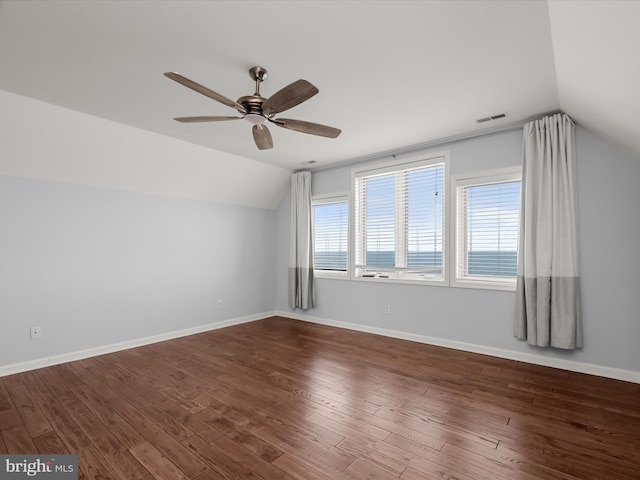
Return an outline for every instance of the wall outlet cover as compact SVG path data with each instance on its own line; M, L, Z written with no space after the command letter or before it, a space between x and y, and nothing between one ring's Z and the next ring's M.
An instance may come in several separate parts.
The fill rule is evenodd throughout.
M34 340L41 339L41 333L42 335L41 328L42 327L31 327L30 332L30 336L31 340Z

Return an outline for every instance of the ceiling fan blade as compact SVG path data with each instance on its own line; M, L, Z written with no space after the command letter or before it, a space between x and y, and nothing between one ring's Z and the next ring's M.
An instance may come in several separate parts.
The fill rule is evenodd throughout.
M262 105L262 110L265 115L272 115L289 109L307 100L319 92L318 89L306 80L300 79L285 87L277 92L266 100Z
M252 129L254 140L259 150L273 149L273 143L271 135L266 125L257 124L259 125L254 125Z
M242 117L226 116L192 116L188 117L175 117L174 120L184 123L211 122L224 121L242 119Z
M291 119L278 118L278 119L269 120L278 126L304 133L320 136L331 138L335 138L339 136L341 132L340 129L315 123Z
M176 72L167 72L163 74L169 78L195 91L221 103L231 107L243 113L246 113L245 108L241 105L189 79Z

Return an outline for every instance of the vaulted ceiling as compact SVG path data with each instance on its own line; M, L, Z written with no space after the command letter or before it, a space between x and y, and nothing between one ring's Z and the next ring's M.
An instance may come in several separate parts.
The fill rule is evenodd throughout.
M640 2L630 1L339 1L96 1L4 1L0 1L0 89L244 158L292 170L310 166L324 166L515 124L555 111L565 111L580 124L640 158L640 63L637 58L640 47ZM301 77L317 86L319 94L280 115L342 128L342 134L334 140L270 126L275 148L260 152L253 142L250 125L245 121L181 124L171 118L189 115L235 115L234 110L163 77L163 72L176 71L233 100L253 93L254 85L247 71L256 64L269 70L261 89L265 98ZM505 118L478 124L477 119L505 113Z

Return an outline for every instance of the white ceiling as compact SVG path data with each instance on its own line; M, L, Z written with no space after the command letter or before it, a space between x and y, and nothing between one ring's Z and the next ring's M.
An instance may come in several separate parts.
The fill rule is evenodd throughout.
M150 1L0 1L0 89L249 159L296 170L315 160L315 168L530 120L551 111L565 111L581 124L640 157L639 94L640 2L522 1ZM243 121L183 125L171 119L178 115L235 115L233 110L163 77L164 71L176 71L232 99L253 93L254 85L247 72L254 64L264 66L270 74L261 87L265 98L301 77L317 86L321 93L282 115L342 128L339 139L326 139L270 126L275 149L259 152L253 142L249 124ZM507 118L478 125L476 119L507 111Z

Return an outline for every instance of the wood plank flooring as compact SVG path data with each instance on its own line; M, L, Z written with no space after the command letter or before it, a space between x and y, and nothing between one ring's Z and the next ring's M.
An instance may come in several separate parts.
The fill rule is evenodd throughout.
M79 453L81 479L151 479L186 480L247 479L282 480L440 479L461 480L636 480L640 478L640 385L275 317L264 320L102 356L0 378L0 453Z

